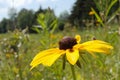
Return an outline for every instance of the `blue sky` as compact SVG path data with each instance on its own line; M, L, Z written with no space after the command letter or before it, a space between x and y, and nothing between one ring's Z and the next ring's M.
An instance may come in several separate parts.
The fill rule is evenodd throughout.
M59 16L60 13L66 10L66 11L70 12L74 3L76 0L0 0L0 21L1 21L3 17L8 18L8 10L12 7L14 6L17 10L17 12L21 11L19 10L23 8L31 9L36 10L34 11L38 10L38 9L40 6L41 5L43 9L46 8L48 8L48 6L53 9L54 9L56 15Z

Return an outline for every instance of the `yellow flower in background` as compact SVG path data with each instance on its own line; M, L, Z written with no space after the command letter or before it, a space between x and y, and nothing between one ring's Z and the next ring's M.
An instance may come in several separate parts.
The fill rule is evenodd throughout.
M12 55L12 53L6 53L6 58L10 58Z
M38 53L33 59L30 65L31 66L31 70L32 69L37 66L37 65L42 64L45 66L51 66L60 56L65 55L66 55L66 58L70 64L74 65L78 61L80 53L80 51L84 51L82 50L88 51L90 54L95 55L92 53L96 52L108 54L111 49L113 49L113 47L107 43L103 41L97 40L88 41L80 44L81 39L80 35L76 35L75 38L69 37L65 37L61 40L60 40L59 44L59 48L54 48L46 50L43 51Z
M91 12L90 10L89 15L94 15L95 14L92 10Z

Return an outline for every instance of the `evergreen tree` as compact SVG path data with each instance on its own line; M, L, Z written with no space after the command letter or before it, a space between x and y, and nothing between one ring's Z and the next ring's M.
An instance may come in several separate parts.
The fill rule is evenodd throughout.
M74 25L82 27L85 26L85 20L90 20L91 19L91 15L90 17L89 12L91 11L91 7L93 7L95 10L96 8L95 4L93 0L77 0L74 4L73 8L72 9L70 17L69 15L69 19L70 23L72 23Z

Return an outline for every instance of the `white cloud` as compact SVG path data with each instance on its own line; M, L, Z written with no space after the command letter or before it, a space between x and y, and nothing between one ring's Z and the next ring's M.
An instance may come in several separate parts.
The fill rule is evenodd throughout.
M7 12L7 8L0 8L0 13L6 14L5 13Z
M14 0L14 6L17 7L25 6L31 4L33 0L26 0L28 1L24 0Z
M8 16L8 10L12 7L14 6L16 9L23 7L31 3L32 3L33 0L28 0L26 3L26 0L0 0L0 13L1 17L0 15L0 21L2 17L4 17ZM14 2L13 3L13 1L14 1Z
M36 1L41 3L48 2L54 2L58 0L36 0Z
M25 4L25 0L14 0L13 6L14 4L15 7L19 7L24 5Z
M56 0L50 0L53 2L58 1Z
M17 8L18 7L24 6L32 3L33 0L26 0L28 1L24 0L0 0L1 5L2 4L5 4L6 6L11 7L13 6Z
M1 14L0 18L0 22L1 20L3 17L3 16L7 16L6 12L7 13L8 13L8 9L6 8L0 8L0 16Z
M48 0L35 0L38 2L46 2Z
M7 6L5 7L13 7L13 6L17 8L23 6L25 6L31 4L35 2L43 3L50 2L54 2L58 0L34 0L36 1L32 0L0 0L0 4L3 4Z

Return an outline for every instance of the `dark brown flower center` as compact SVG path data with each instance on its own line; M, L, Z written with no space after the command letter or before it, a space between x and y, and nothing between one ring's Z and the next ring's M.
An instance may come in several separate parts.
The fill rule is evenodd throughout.
M65 50L68 49L72 49L75 44L77 44L77 43L75 38L68 37L64 37L61 41L60 39L59 45L59 49L63 50L61 49Z

